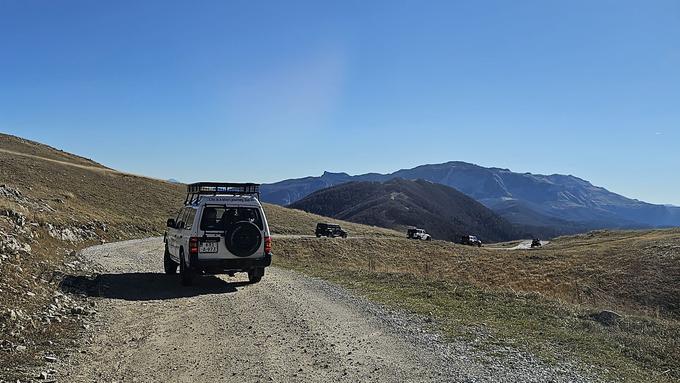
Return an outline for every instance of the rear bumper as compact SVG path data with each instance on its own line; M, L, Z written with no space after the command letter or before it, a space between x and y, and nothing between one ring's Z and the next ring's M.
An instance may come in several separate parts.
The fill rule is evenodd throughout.
M233 271L246 271L257 268L263 268L271 265L272 258L272 254L270 253L261 258L244 258L222 259L201 259L195 258L190 260L190 267L192 270L215 274Z

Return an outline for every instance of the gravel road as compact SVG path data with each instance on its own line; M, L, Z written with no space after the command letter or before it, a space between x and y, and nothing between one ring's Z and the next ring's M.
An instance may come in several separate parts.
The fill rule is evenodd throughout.
M254 285L246 284L246 276L203 276L191 287L181 287L177 277L162 275L162 241L158 238L97 245L83 251L81 257L101 271L92 295L98 310L91 338L80 352L73 354L57 373L57 379L77 382L110 381L163 382L289 382L293 381L316 382L431 382L572 382L589 381L570 364L545 366L530 355L508 348L482 352L466 342L443 342L426 319L387 309L358 297L335 285L290 271L271 267L261 282Z
M531 249L532 240L524 240L517 245L513 247L509 248L506 248L506 250L524 250ZM542 247L550 243L550 241L540 241Z

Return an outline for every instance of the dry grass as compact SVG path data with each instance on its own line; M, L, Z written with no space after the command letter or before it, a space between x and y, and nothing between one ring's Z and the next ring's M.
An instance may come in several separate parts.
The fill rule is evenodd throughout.
M485 288L501 288L513 291L534 292L570 303L620 310L624 312L680 318L680 229L640 232L609 232L560 238L541 249L513 251L471 247L436 241L428 243L397 238L391 239L354 239L350 241L317 241L312 239L278 240L279 255L296 259L301 263L322 263L350 270L368 270L369 259L378 271L418 275L434 275L446 280L454 280Z
M160 232L166 219L180 206L183 200L183 186L146 178L109 171L103 171L71 166L56 162L47 161L0 152L0 183L9 185L19 190L23 195L46 204L54 210L28 217L37 220L45 219L54 224L69 224L90 222L95 220L104 222L127 232L135 230Z
M435 241L430 243L396 238L316 239L280 239L275 242L277 264L342 283L375 300L426 315L433 315L440 321L443 332L453 337L479 337L480 333L493 335L484 342L492 346L498 342L526 348L550 361L571 357L593 366L609 380L670 382L680 378L680 315L678 303L680 298L680 229L636 232L600 232L561 238L541 249L519 250L476 248ZM614 309L625 316L617 326L605 327L593 321L588 315L603 309Z
M1 150L58 161L63 161L69 163L86 166L90 166L105 169L104 166L89 159L82 157L53 148L46 145L17 137L0 133L0 150Z

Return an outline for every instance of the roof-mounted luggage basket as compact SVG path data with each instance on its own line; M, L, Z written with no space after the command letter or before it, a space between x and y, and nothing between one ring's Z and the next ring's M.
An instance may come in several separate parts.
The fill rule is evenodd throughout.
M187 185L187 195L185 199L185 205L197 203L201 195L209 195L213 196L220 195L253 195L260 201L260 191L259 193L260 184L250 183L230 183L208 182L200 182Z

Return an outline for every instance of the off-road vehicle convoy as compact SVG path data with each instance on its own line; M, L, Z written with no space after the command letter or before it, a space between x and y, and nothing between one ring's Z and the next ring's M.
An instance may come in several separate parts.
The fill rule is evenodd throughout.
M466 245L481 247L482 245L482 241L477 238L476 236L472 235L466 235L461 237L461 244Z
M424 240L429 241L431 240L431 236L423 229L415 228L411 228L407 230L407 238L409 239Z
M250 283L258 283L264 275L265 268L271 264L272 254L272 243L269 229L264 211L259 201L259 185L250 183L214 183L202 182L188 185L184 207L180 209L175 218L168 219L165 239L164 269L166 274L176 274L178 266L182 284L191 285L194 275L211 274L226 274L233 275L237 272L247 272Z
M337 237L347 238L348 233L344 230L337 224L325 223L318 223L315 230L315 234L317 238L323 236L332 238Z

